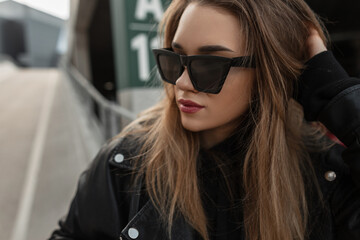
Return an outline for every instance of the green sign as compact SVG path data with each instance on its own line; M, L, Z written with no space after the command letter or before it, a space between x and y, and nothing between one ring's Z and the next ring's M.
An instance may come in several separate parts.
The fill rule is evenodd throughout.
M162 17L164 11L168 5L168 1L164 0L111 0L112 22L114 36L115 56L117 79L117 86L119 90L131 87L136 87L149 86L149 80L158 74L154 71L155 61L152 54L151 49L159 47L159 38L157 34L157 26Z

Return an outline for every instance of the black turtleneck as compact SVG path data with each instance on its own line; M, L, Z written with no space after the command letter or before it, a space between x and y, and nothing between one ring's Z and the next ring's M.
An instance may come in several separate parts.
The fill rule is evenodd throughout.
M208 232L211 240L233 240L245 239L243 224L243 217L242 200L243 196L242 179L242 169L246 146L249 129L246 131L239 131L222 142L209 149L201 149L199 156L198 169L200 188L204 208L208 221ZM229 190L231 188L232 196Z

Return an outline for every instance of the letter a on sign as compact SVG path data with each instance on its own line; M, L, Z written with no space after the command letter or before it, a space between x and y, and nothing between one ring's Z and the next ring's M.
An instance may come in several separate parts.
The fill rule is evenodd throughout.
M137 0L136 8L135 13L135 18L138 20L145 20L147 16L147 14L152 14L154 17L156 21L160 21L162 17L163 13L163 9L162 5L161 0Z

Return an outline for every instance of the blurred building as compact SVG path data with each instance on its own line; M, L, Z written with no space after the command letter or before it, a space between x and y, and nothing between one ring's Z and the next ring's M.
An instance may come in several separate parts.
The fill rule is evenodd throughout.
M61 19L14 1L9 0L7 1L0 2L0 53L10 56L18 65L30 67L47 67L56 66L59 56L64 50L64 42L66 38L65 31L65 21Z
M118 103L132 111L137 112L152 105L159 92L156 83L151 82L151 75L155 62L152 56L151 49L157 46L156 27L165 9L165 0L155 0L151 1L145 0L72 0L70 7L70 34L69 51L67 62L73 66L107 99Z
M88 106L90 101L90 108L101 126L109 125L109 121L115 126L106 137L113 135L133 117L125 119L117 115L115 120L109 120L112 103L122 107L133 115L153 105L160 97L160 89L155 67L155 60L152 55L151 49L158 46L158 42L156 25L160 20L166 7L166 0L70 0L69 34L68 51L63 62L68 72L79 86L80 94ZM84 89L84 83L80 83L82 79L91 84L104 99L93 94L94 90ZM90 93L87 97L83 97L85 95L84 90ZM102 127L106 132L108 127Z

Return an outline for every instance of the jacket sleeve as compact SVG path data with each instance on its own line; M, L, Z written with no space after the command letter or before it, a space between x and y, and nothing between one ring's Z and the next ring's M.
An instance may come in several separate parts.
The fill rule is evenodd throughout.
M315 56L307 62L307 66L300 78L298 101L303 105L305 119L309 121L320 121L347 147L342 153L342 161L346 167L347 171L332 196L331 203L335 226L336 233L341 235L340 239L360 239L360 80L356 78L350 78L333 56L331 52L327 51Z
M50 240L75 240L88 239L117 239L120 234L120 226L124 223L120 223L119 212L118 210L119 204L116 199L113 187L114 182L111 178L109 164L109 160L114 153L114 149L116 149L117 141L113 141L103 146L88 169L80 175L76 194L72 202L67 216L59 221L59 228L52 233ZM123 213L126 214L126 207L123 207Z

